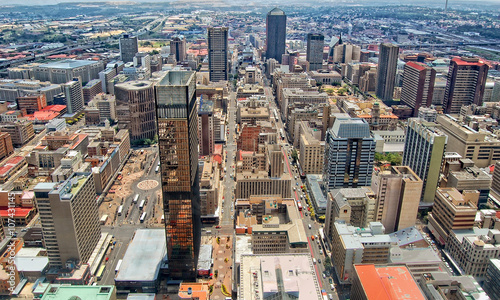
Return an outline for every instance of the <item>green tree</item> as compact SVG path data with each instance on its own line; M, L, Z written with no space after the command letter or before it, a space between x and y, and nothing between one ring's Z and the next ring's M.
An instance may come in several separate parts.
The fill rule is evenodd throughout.
M293 149L292 154L291 152L291 157L294 161L294 162L298 160L298 154L296 150L297 149Z
M385 160L385 158L383 154L381 153L375 153L374 158L375 161L379 162Z

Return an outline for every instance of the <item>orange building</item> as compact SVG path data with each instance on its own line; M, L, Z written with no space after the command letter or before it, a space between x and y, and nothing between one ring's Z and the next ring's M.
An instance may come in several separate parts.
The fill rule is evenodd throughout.
M259 125L251 125L245 124L242 129L239 137L237 141L237 148L238 150L247 151L254 151L254 152L258 151L259 137L260 132L261 130L261 126Z
M11 155L14 151L12 141L12 139L9 133L4 132L0 132L0 159L4 159L3 158Z
M395 300L399 299L414 300L425 300L425 298L407 267L403 265L399 266L376 266L373 264L356 264L354 267L354 276L351 288L351 299L364 300Z
M18 109L18 110L25 111L27 115L28 114L32 114L36 111L40 111L41 110L47 106L46 96L43 94L31 94L33 95L28 95L16 98Z

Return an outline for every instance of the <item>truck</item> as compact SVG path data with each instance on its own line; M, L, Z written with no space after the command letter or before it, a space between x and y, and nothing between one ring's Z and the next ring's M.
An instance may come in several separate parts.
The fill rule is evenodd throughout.
M105 225L106 222L108 218L108 214L107 216L106 214L102 216L100 220L101 225Z
M123 209L123 205L120 205L118 209L117 215L120 216L122 215Z

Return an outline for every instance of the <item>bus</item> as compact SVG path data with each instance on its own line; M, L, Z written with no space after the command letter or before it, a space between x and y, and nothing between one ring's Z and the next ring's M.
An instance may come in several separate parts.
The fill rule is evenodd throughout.
M118 272L120 268L122 263L122 259L120 259L117 264L115 270L115 274L118 273Z
M140 218L140 223L144 223L144 221L146 217L146 212L143 212Z
M280 129L280 135L282 140L284 140L284 136L283 129Z
M142 200L139 206L139 209L142 210L143 209L145 204L145 200Z
M123 211L123 205L120 205L118 209L118 213L117 211L118 216L121 216Z
M97 281L100 281L102 278L103 272L104 274L105 268L107 266L103 265L101 266L99 267L101 268L99 268L97 273L96 276Z
M139 194L136 194L133 200L133 203L136 204L137 203L139 198Z

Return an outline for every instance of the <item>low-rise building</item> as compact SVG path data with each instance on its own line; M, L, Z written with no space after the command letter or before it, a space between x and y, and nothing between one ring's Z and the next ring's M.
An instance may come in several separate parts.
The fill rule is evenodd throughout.
M284 198L291 198L291 178L289 174L284 172L280 178L271 178L268 176L268 172L262 171L258 171L254 172L242 172L236 174L236 185L235 198L248 198L253 195L280 195Z
M460 299L482 299L486 300L498 298L494 298L488 297L479 284L472 276L452 276L446 272L436 271L421 274L419 282L420 287L427 299L443 300Z

